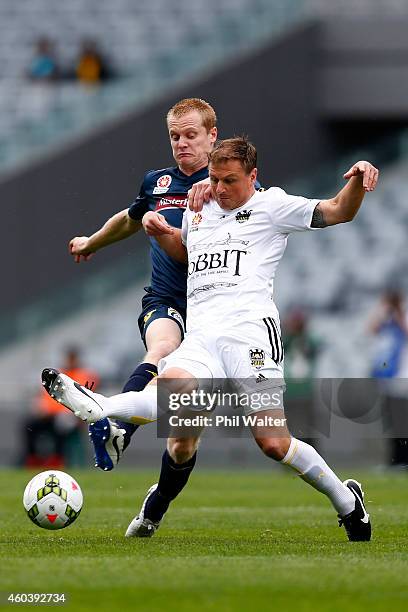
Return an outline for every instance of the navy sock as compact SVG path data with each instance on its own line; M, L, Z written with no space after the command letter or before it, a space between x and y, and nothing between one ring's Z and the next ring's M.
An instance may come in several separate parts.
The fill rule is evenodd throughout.
M166 449L163 455L161 471L158 486L155 492L150 496L145 508L144 516L155 522L160 521L167 510L171 501L175 499L185 486L195 465L197 453L195 452L193 456L186 462L182 464L175 463Z
M131 375L126 383L123 388L122 393L125 393L131 391L142 391L146 386L158 373L157 366L146 362L143 362L138 365Z
M129 378L123 388L122 393L125 393L131 391L142 391L146 386L157 374L157 366L146 362L145 362L138 365ZM139 425L134 424L121 421L117 421L118 426L126 431L125 440L125 449L130 441L130 439L134 432L138 429Z

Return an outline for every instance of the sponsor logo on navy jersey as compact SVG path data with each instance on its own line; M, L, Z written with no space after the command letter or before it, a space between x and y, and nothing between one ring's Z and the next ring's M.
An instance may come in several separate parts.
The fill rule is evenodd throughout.
M156 187L154 187L153 192L153 194L159 194L166 193L169 189L170 185L172 181L172 177L168 174L165 174L158 178L156 183Z
M188 197L180 198L180 196L176 196L168 195L168 196L160 198L157 202L155 207L155 211L159 211L168 208L179 208L184 209L187 207Z

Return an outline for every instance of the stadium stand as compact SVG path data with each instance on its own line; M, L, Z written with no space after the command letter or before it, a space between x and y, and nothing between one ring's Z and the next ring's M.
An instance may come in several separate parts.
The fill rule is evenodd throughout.
M4 0L0 6L0 60L2 67L0 83L0 169L4 170L40 151L45 147L82 134L93 127L155 97L165 88L174 85L235 55L258 44L265 38L282 31L301 16L304 1L280 0L271 5L265 0L217 0L171 1L157 0L147 3L119 0L113 4L107 0L83 0L55 5L47 0L15 3L11 0ZM96 41L110 61L116 80L100 89L79 87L77 83L63 80L48 84L27 82L26 77L35 42L44 35L51 38L55 44L62 75L72 73L79 47L85 37Z
M48 0L3 0L0 4L0 63L2 67L0 79L0 172L29 159L43 150L78 136L100 124L157 97L164 90L214 67L270 40L297 23L324 18L346 17L348 9L352 9L353 18L366 17L369 6L370 16L378 14L396 18L407 14L406 3L364 0L327 3L321 0L154 0L148 3L119 0L113 4L107 0L80 0L57 4ZM80 88L75 82L63 81L49 86L30 83L25 80L36 40L45 35L54 41L62 75L72 73L79 47L84 38L94 39L109 58L117 79L101 88Z

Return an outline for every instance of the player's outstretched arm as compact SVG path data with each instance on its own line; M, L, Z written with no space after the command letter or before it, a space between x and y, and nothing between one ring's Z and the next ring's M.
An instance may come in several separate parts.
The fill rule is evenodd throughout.
M188 260L186 247L183 244L181 238L181 230L173 227L168 224L164 216L159 213L149 211L144 215L142 220L143 228L147 235L154 237L157 241L162 249L172 258L183 263L187 263Z
M352 166L343 176L348 181L344 188L333 198L321 201L315 208L311 225L313 227L324 227L338 224L348 222L354 219L362 203L365 193L373 191L376 187L378 180L379 170L367 161L359 161Z
M96 232L90 236L74 237L69 243L69 248L70 252L73 256L76 263L83 261L88 261L93 255L97 251L104 247L128 237L138 231L142 226L141 222L133 220L128 214L128 209L124 209L112 217Z

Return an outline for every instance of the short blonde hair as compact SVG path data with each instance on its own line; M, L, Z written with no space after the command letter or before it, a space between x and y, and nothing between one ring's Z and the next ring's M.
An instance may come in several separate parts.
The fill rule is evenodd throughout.
M208 132L216 126L217 120L216 114L212 106L204 100L197 98L186 98L188 99L183 99L176 103L167 113L167 123L171 117L178 118L192 111L196 111L202 116L202 123Z
M257 152L255 147L245 136L241 136L223 140L217 142L213 150L209 155L209 162L215 165L224 163L230 160L238 160L248 175L257 166Z

